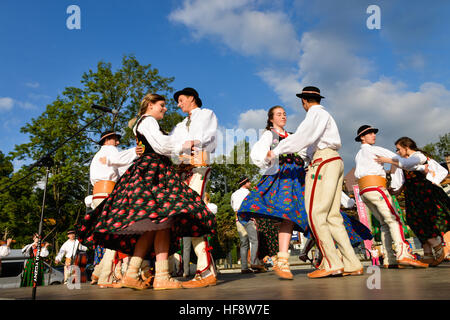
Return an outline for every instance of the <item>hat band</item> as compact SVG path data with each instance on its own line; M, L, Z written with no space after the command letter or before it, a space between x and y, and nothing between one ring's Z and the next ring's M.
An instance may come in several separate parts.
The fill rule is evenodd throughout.
M115 133L110 133L108 134L107 134L102 137L101 136L101 140L102 140L107 137L113 135L117 136L117 134Z
M307 93L320 95L320 92L310 91L302 91L302 95L303 94Z
M372 130L376 128L370 127L363 130L363 131L358 134L358 138L360 136L365 132L369 130Z

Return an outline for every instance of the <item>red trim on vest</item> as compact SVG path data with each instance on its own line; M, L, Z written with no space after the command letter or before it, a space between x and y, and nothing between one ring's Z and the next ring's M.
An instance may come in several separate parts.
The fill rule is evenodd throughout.
M377 191L381 194L387 205L390 211L394 216L399 225L400 232L402 239L405 244L407 244L407 242L404 236L401 219L400 218L393 207L392 206L384 192L381 188L382 187L368 187L359 192L360 193L361 197L364 193L372 191Z
M314 196L315 189L319 174L320 170L321 169L323 165L336 160L342 160L342 158L338 156L339 157L335 157L322 161L319 165L315 174L314 180L311 192L310 199L309 211L308 213L311 226L311 229L316 239L316 243L318 244L319 249L321 252L324 260L323 261L326 259L328 263L330 268L331 268L331 264L329 260L325 254L324 250L317 235L314 225L312 217L312 213Z

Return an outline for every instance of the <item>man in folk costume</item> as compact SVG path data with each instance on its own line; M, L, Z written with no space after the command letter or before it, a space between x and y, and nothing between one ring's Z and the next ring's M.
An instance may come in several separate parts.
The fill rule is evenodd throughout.
M337 126L334 120L320 103L322 97L317 87L309 86L303 89L302 93L296 95L302 100L303 107L307 113L304 121L300 124L295 133L280 142L276 148L268 153L268 158L272 160L281 154L298 152L307 146L307 154L311 161L307 172L305 186L305 205L308 216L308 221L319 248L323 256L322 262L318 269L308 274L308 278L321 278L330 276L353 275L363 275L363 268L352 247L347 233L343 223L343 218L340 212L341 197L344 174L344 167L343 162L338 152L341 146L341 141ZM338 254L342 254L342 260Z
M73 263L78 251L86 251L89 249L82 245L76 238L75 231L70 229L67 233L68 239L61 247L55 259L55 263L60 263L64 260L64 284L66 284L71 273L71 269L70 267Z
M240 241L241 272L243 274L256 272L257 273L266 271L264 265L262 265L258 258L258 233L255 219L253 217L248 221L241 221L237 214L244 200L250 192L251 184L250 180L245 176L240 178L238 184L240 188L235 191L231 196L231 206L236 215L236 225ZM251 269L248 268L248 252L250 248L250 257Z
M132 163L137 156L137 152L139 152L139 147L129 149L122 151L118 150L117 145L119 145L121 136L113 131L107 131L102 133L100 140L98 143L101 147L99 151L95 154L90 165L90 180L93 187L92 201L90 207L94 209L105 199L114 188L116 182ZM92 284L98 283L101 288L112 287L113 264L116 254L114 250L100 248L100 251L104 251L101 261L96 266L92 275ZM85 203L89 206L89 200Z
M428 265L417 260L409 251L409 245L406 240L404 235L402 222L391 197L387 189L386 173L383 166L375 161L376 156L382 156L391 158L397 155L391 151L381 147L375 146L376 136L378 129L368 125L363 125L358 129L355 141L361 142L361 148L355 158L356 163L355 176L358 180L361 198L373 214L376 219L380 222L381 238L383 246L386 252L386 256L383 262L384 268L397 268L399 266L427 267ZM395 191L401 187L403 178L403 173L400 168L396 168L391 181L391 188Z
M196 90L192 88L186 88L175 93L174 98L181 110L188 115L183 121L177 124L170 134L173 140L177 142L178 146L175 151L175 155L187 156L191 161L192 166L184 173L186 184L204 198L206 185L210 175L209 158L209 154L214 152L216 147L218 121L216 116L213 111L202 107L202 102ZM197 259L197 270L194 279L182 283L184 288L193 288L204 287L216 284L216 272L213 259L210 250L211 250L206 237L192 237L191 240Z

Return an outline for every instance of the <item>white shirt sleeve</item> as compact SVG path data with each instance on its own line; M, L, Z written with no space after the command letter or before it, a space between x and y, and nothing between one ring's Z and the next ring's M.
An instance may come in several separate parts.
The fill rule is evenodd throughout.
M144 135L148 142L156 153L167 156L171 156L174 151L174 146L171 137L163 134L160 130L159 125L154 117L148 116L139 124L138 131Z
M40 256L43 257L47 257L49 254L49 252L47 248L43 247L41 249Z
M10 249L6 244L1 246L0 247L0 257L4 257L8 255L9 255L10 251Z
M218 121L216 116L212 110L206 109L198 110L199 114L195 116L195 120L190 124L189 133L191 140L196 140L200 141L201 145L201 149L212 152L214 151L216 145Z
M396 191L400 189L403 184L404 184L405 180L402 169L400 168L396 168L395 172L392 174L391 172L391 180L390 187Z
M129 149L121 151L119 152L116 148L116 151L111 153L107 158L107 165L110 166L121 167L130 165L137 157L136 151L136 147L134 147Z
M56 261L62 261L62 260L64 257L66 253L66 241L61 247L56 257L55 258Z
M342 191L341 194L341 205L345 208L352 208L355 204L355 200L349 197Z
M262 169L266 169L271 166L270 162L266 161L266 157L272 143L272 140L273 136L271 132L267 130L263 134L259 140L255 143L250 153L250 157L253 163L257 166Z
M88 249L88 248L80 243L79 242L77 239L78 245L78 250L81 251L87 251Z
M276 157L280 155L280 154L301 152L302 150L315 143L323 134L326 128L328 121L328 117L322 116L321 117L321 113L316 110L309 110L304 120L300 124L297 129L295 133L282 140L278 145L273 151Z
M419 152L415 152L415 153L408 157L409 158L404 158L397 155L391 158L394 159L398 159L400 168L410 171L420 171L420 167L419 166L424 164L427 160L427 159L423 154Z
M32 249L32 245L34 244L30 244L26 245L23 249L22 247L22 253L24 256L28 256L29 258L30 254L30 250Z
M207 206L210 211L214 214L217 214L218 208L216 204L212 203L208 203Z
M372 146L372 150L373 149L375 154L379 156L388 157L386 158L391 158L391 159L398 156L398 155L391 151L385 148L377 146Z

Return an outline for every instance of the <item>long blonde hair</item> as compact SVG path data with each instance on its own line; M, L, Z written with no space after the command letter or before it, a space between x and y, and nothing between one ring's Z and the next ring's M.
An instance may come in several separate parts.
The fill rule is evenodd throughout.
M149 93L145 95L140 104L140 107L138 112L138 116L132 119L128 122L128 127L132 129L138 119L142 117L147 111L149 104L151 103L153 104L159 101L166 101L166 98L158 94L153 93Z

